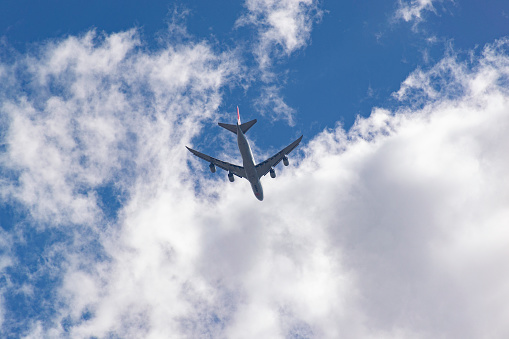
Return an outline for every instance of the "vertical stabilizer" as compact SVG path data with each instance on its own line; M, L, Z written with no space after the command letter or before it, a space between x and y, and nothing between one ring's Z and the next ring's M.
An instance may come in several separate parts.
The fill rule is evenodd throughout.
M238 120L237 125L228 124L222 123L218 123L218 125L232 132L233 133L237 134L237 126L240 126L242 133L246 133L257 121L256 119L250 121L243 124L241 122L240 118L239 109L237 105L237 110Z

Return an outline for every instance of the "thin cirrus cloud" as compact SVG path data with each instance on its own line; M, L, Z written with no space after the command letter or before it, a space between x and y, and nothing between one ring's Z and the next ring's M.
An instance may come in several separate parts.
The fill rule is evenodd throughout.
M263 115L271 117L275 120L280 120L285 119L290 126L295 126L295 120L294 116L296 112L292 107L288 106L282 97L280 93L280 88L276 85L272 85L270 86L265 86L262 90L260 97L255 101L255 106L258 111Z
M306 46L309 41L313 23L321 17L322 13L318 6L318 1L314 0L289 0L279 1L271 0L267 1L259 0L247 0L245 4L248 12L237 21L237 26L252 25L257 28L257 40L254 46L254 52L261 69L265 69L271 66L273 56L282 53L287 56L291 54L295 51Z
M302 337L335 338L453 337L474 338L487 334L504 338L509 332L506 320L509 276L503 268L508 255L509 189L505 174L509 169L506 153L509 142L509 93L506 80L509 74L509 57L505 51L509 41L503 39L488 45L474 63L463 63L451 53L432 68L413 72L394 95L401 105L394 112L376 107L369 118L359 118L348 132L339 125L312 137L276 180L263 179L267 199L262 203L250 198L249 185L242 181L231 183L203 178L185 164L189 156L183 146L200 133L200 125L210 119L221 100L220 90L239 69L228 54L215 55L205 43L163 49L153 54L144 52L134 31L99 38L92 32L80 38L71 37L45 47L41 54L15 66L39 80L27 91L11 91L1 110L7 117L6 151L2 156L2 165L18 175L18 182L3 181L2 194L20 202L30 211L32 218L58 228L80 224L96 237L54 244L50 251L66 259L59 263L46 259L38 270L58 268L60 283L54 287L53 313L47 318L25 318L27 337L166 337L217 338ZM115 220L104 221L94 188L114 180L128 193ZM38 294L37 286L18 286L13 281L1 293ZM17 260L12 251L2 259L4 273ZM3 328L12 325L8 305L3 302ZM86 249L98 240L101 256ZM36 149L26 158L17 148ZM67 197L48 193L62 188ZM96 55L101 55L102 63L89 62ZM21 81L11 74L10 83ZM30 198L35 194L45 199Z
M414 30L416 27L416 25L425 20L424 17L426 12L431 12L436 14L437 12L434 4L441 3L445 0L398 0L398 5L396 11L394 15L394 19L398 20L402 20L406 22L414 22Z
M422 13L425 11L434 11L433 2L434 0L419 0L405 1L399 0L398 4L398 8L395 15L397 19L401 19L407 22L414 20L418 21L422 20Z
M288 57L296 51L302 49L309 43L313 24L321 19L323 12L320 8L318 0L285 0L281 1L273 0L246 0L245 5L247 12L235 22L237 27L247 26L255 29L255 38L250 47L258 66L259 77L264 84L260 96L255 102L255 106L261 114L268 115L275 120L286 120L289 125L293 125L295 110L286 103L281 93L281 77L274 71L273 62Z

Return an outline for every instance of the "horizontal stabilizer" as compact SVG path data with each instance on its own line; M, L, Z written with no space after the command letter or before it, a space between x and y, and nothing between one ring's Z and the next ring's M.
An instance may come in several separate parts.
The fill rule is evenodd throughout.
M236 134L237 134L237 126L235 125L222 123L218 123L218 125Z
M255 119L248 122L241 124L241 126L240 127L243 133L245 133L258 121Z
M241 124L240 127L243 133L245 133L258 121L255 119L248 122ZM237 125L228 124L222 123L218 123L218 125L236 134L237 134Z

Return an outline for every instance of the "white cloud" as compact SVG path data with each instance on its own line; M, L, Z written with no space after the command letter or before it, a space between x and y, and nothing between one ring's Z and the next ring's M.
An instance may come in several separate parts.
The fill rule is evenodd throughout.
M281 81L281 75L274 71L273 63L275 59L286 58L296 51L306 47L309 42L313 24L321 19L323 12L319 7L317 0L246 0L245 5L247 13L236 21L236 26L253 26L256 31L256 39L250 44L258 66L261 80L266 84L262 89L262 93L256 104L260 113L273 110L272 116L275 120L284 119L291 125L293 121L294 111L285 101L279 92L279 86L276 82Z
M280 93L280 89L275 85L271 86L267 86L263 88L261 96L255 101L255 106L262 115L271 117L275 120L286 120L290 126L295 126L294 118L295 110L286 104Z
M237 21L237 25L254 25L257 30L257 41L254 45L255 47L255 54L262 69L270 67L272 55L282 52L287 56L308 44L313 23L321 17L322 13L318 8L318 1L314 0L246 0L245 5L248 11L248 13Z
M2 84L11 84L2 88L2 123L5 151L0 156L1 170L11 176L0 181L2 201L14 200L28 210L27 225L14 226L13 232L21 232L27 227L70 227L66 232L75 232L71 247L58 242L52 245L52 251L60 254L59 258L48 257L39 265L56 266L54 272L70 271L63 279L62 301L77 303L62 312L61 319L24 319L26 327L32 320L33 337L56 336L69 326L79 324L84 311L96 298L113 301L119 298L107 298L105 289L111 285L106 282L100 271L89 278L90 273L100 269L110 272L109 261L103 264L95 262L101 255L101 250L118 227L103 215L98 190L105 185L114 186L124 194L126 201L150 201L160 188L179 190L187 155L182 150L200 130L200 124L214 116L220 101L220 90L234 76L239 74L239 62L227 53L216 54L206 42L171 45L154 52L142 50L135 30L116 34L99 36L93 31L81 37L71 37L43 45L38 52L18 59L14 64L3 64ZM115 311L109 319L106 315L93 330L100 334L102 327L111 332L109 320L114 319ZM120 322L118 332L125 333L124 323ZM136 316L127 313L126 318L136 321ZM1 291L6 295L17 287ZM83 290L89 292L86 296L78 297ZM37 268L42 272L48 271L45 267ZM87 329L80 329L73 332L80 333ZM97 239L101 245L93 245ZM164 176L167 183L160 182ZM66 257L64 263L57 261Z
M398 7L396 11L395 18L404 20L406 22L414 21L419 22L423 20L422 16L425 11L436 12L432 2L437 2L437 0L398 0Z
M195 124L212 116L219 103L219 91L228 76L235 72L238 64L227 55L217 55L204 43L169 47L151 55L136 48L140 43L135 30L101 37L92 31L82 37L71 37L43 47L39 56L32 56L12 66L22 74L18 79L9 78L5 81L21 83L24 76L30 80L25 90L29 94L6 95L0 108L9 125L4 142L8 150L0 159L2 166L19 174L17 183L2 183L2 195L9 195L30 207L32 215L38 220L49 221L53 224L67 223L88 224L95 222L100 215L94 189L111 182L122 189L129 188L131 178L125 171L150 170L153 161L163 160L157 158L159 150L138 153L140 143L152 144L169 139L185 144L200 128ZM187 129L174 128L176 119ZM156 141L150 136L153 132L161 137Z
M11 236L0 227L0 274L5 275L6 268L12 266L13 262L11 252L11 247L10 245L11 241ZM3 325L6 311L4 296L8 287L9 283L4 277L5 281L0 288L0 329ZM0 226L3 224L0 220Z
M488 46L476 65L463 64L449 56L429 71L418 70L405 81L395 97L410 104L394 112L376 108L369 118L359 118L348 133L340 127L324 131L308 142L276 180L263 178L266 199L261 203L253 197L247 182L212 181L189 169L185 162L192 157L183 146L199 133L201 124L213 116L221 100L220 92L239 65L227 55L217 55L205 44L180 45L149 54L138 47L140 42L132 31L118 36L69 38L53 44L27 65L15 65L38 81L27 91L6 96L1 112L8 117L7 152L2 155L2 166L20 174L20 182L7 184L8 194L29 208L34 218L54 225L81 222L92 226L90 232L106 251L102 261L86 250L87 238L78 236L73 246L53 248L66 258L56 315L46 324L34 320L29 337L42 337L205 338L230 337L403 338L508 336L509 276L504 269L509 250L507 233L509 196L507 148L509 144L509 95L508 91L509 59L506 39ZM95 193L83 193L114 179L129 193L116 221L104 227Z

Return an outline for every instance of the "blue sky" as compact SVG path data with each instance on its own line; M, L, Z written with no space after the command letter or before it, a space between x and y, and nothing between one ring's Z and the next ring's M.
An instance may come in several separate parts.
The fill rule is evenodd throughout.
M449 45L454 46L455 50L466 53L508 34L509 5L503 1L490 1L481 3L474 1L435 1L433 11L422 9L422 22L394 18L399 2L345 1L320 3L321 16L315 20L312 35L304 47L277 63L273 70L281 76L283 94L287 103L299 112L298 119L301 128L313 126L305 131L314 134L340 120L349 128L357 115L368 116L373 107L391 105L391 93L397 90L402 80L417 67L427 67L442 58ZM234 48L249 49L246 45L255 32L245 28L235 28L235 23L245 9L239 1L221 1L213 3L202 1L171 2L154 0L147 4L136 1L92 1L85 3L56 1L43 3L19 2L4 3L2 10L2 35L9 46L23 52L50 39L57 39L70 35L79 35L91 29L108 34L137 27L141 30L144 44L149 48L158 48L157 38L165 32L175 10L188 13L182 21L192 39L205 39L220 48ZM251 111L259 84L254 83L248 93L226 93L225 111L240 104L244 111ZM245 50L245 56L249 66L249 51ZM320 119L311 119L316 115L320 115Z
M250 0L242 1L188 1L95 1L5 1L0 4L0 328L1 337L152 338L269 338L402 338L507 336L509 329L503 316L509 310L509 278L504 269L509 247L507 160L509 117L509 3L502 1L397 0L387 1ZM233 123L237 104L243 120L259 119L248 135L258 162L304 133L304 141L291 158L291 167L278 168L278 179L262 178L266 199L261 205L252 195L247 181L230 184L222 171L211 175L206 164L188 154L185 144L226 161L240 161L235 141L217 122Z

